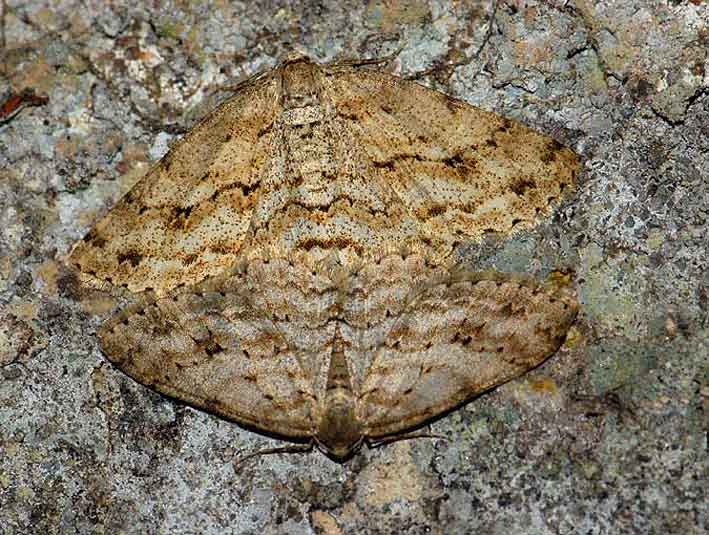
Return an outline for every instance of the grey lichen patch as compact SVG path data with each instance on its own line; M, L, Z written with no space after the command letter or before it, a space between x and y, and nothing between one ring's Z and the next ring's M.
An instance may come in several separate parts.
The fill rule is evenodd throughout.
M663 78L658 84L658 91L651 101L651 105L656 112L669 121L674 123L684 120L690 101L707 90L707 79L709 75L707 68L709 58L706 45L701 38L682 50L680 56L671 70L665 72Z
M589 367L588 372L590 381L596 393L601 394L623 386L627 386L643 382L644 375L658 367L658 349L650 344L639 345L627 339L621 338L612 338L603 343L587 349Z
M642 257L630 256L622 263L604 257L603 253L597 245L591 244L580 253L582 264L578 274L582 281L579 286L579 297L585 312L594 324L607 332L623 334L631 339L641 338L647 331L648 319L644 302L644 295L649 288L648 280L633 269L633 262L642 262Z

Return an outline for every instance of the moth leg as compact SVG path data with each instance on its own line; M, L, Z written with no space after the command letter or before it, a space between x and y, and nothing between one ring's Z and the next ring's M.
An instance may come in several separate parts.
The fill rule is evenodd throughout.
M287 446L265 449L256 451L243 456L239 455L237 457L233 462L233 466L235 470L243 465L248 460L258 456L284 453L288 454L301 453L308 453L312 451L314 447L314 441L310 441L305 444L294 444Z
M413 439L425 438L440 439L448 441L448 437L439 434L427 432L414 432L410 433L399 434L378 439L367 439L366 442L368 447L372 449L391 444L396 442Z

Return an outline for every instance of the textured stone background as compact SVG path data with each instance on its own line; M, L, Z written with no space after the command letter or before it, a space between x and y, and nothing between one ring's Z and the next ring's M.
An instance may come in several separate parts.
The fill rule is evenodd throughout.
M607 533L698 534L707 531L707 412L709 408L707 230L709 158L709 3L705 0L545 0L455 1L395 0L295 2L152 2L153 9L132 1L3 1L0 102L26 87L50 98L45 106L28 108L0 123L0 533L394 533L603 534ZM279 443L152 393L113 369L101 356L93 333L113 303L108 299L79 300L62 260L71 246L166 150L170 142L225 95L224 87L274 63L294 46L321 60L380 56L404 46L390 70L547 132L577 150L586 162L577 191L566 199L552 220L505 243L493 238L464 250L470 265L544 276L553 268L572 268L584 310L564 349L538 370L485 396L433 424L449 441L422 439L366 451L346 465L336 465L320 454L264 456L234 470L233 456Z

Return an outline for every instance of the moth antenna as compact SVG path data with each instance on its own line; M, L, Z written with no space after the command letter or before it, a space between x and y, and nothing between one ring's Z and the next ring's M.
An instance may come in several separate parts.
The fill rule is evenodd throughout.
M389 62L398 57L402 50L406 47L406 43L401 43L395 51L387 55L376 58L354 59L337 60L325 65L327 67L353 66L376 65Z

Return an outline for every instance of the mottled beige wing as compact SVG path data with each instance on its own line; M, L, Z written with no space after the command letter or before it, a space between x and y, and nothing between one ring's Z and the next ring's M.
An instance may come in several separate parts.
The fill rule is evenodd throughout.
M251 427L291 438L312 436L315 417L314 408L313 380L304 370L271 321L252 307L239 289L243 281L233 276L223 284L211 285L210 279L193 292L178 293L143 305L130 306L102 325L98 333L102 351L116 366L139 382L196 407Z
M267 159L273 121L277 112L278 87L273 77L269 76L249 84L211 113L178 142L170 150L73 249L68 261L79 269L83 281L102 288L109 284L137 292L152 289L160 297L178 286L195 284L207 277L221 272L234 261L247 231L257 195L261 173Z
M444 235L455 241L479 237L487 231L506 232L530 226L541 216L547 215L564 190L572 186L579 167L576 155L550 137L536 132L519 123L480 109L409 81L375 71L332 67L323 81L327 96L356 143L422 226L422 231L432 240Z
M558 349L577 313L577 302L568 288L544 288L500 276L481 278L467 276L458 281L435 284L415 297L390 332L374 358L359 392L358 416L365 426L367 436L374 438L403 432L537 366Z

